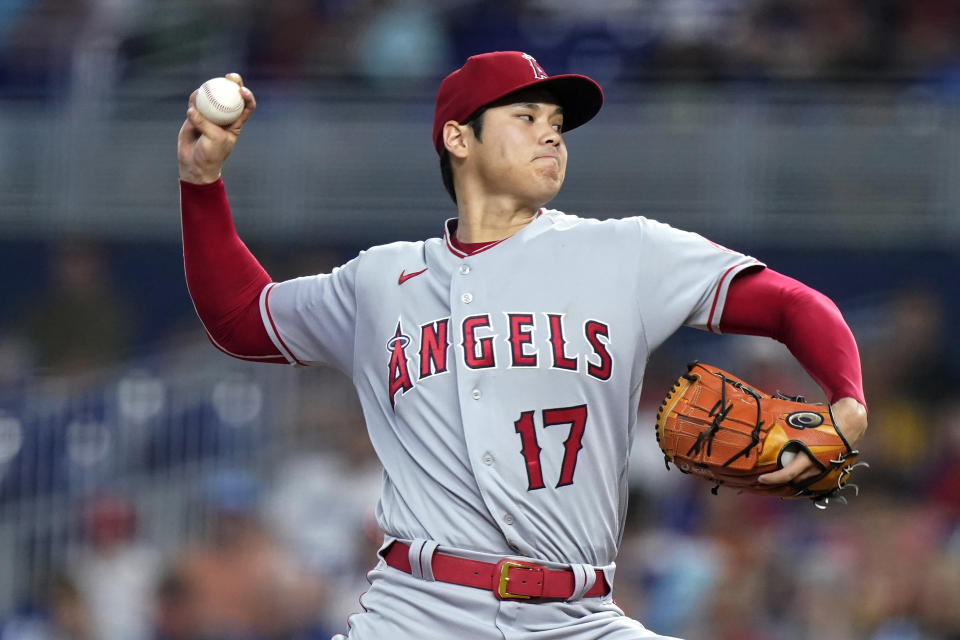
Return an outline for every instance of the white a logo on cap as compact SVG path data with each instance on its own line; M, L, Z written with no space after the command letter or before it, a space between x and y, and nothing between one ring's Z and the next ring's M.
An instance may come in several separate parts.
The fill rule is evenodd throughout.
M547 74L538 63L533 56L532 56L523 52L522 57L528 61L532 68L536 79L544 79L549 78Z

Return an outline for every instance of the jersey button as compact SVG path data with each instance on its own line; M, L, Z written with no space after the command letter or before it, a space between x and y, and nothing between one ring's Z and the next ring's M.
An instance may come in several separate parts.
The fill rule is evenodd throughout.
M461 264L459 268L459 270L460 274L465 275L469 274L471 270L470 266L466 264Z
M514 522L514 517L510 514L506 514L503 519L503 522L508 525L512 525Z
M493 464L494 460L492 456L489 454L487 454L482 457L482 461L484 464L489 466Z
M481 394L480 390L476 389L474 389L471 394L473 399L475 400L479 400L481 398Z
M464 293L461 297L462 302L466 304L472 303L473 297L471 293Z

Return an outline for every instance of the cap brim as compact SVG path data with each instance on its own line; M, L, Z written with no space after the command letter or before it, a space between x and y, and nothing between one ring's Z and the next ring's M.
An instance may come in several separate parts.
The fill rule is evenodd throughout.
M563 132L577 128L592 119L599 111L603 105L604 97L601 87L594 81L586 76L574 74L565 74L534 81L516 88L491 102L500 102L514 94L532 88L543 88L554 94L563 110Z

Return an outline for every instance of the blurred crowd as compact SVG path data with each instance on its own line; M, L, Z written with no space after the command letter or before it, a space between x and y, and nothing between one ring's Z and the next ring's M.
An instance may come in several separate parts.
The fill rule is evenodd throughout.
M7 0L0 9L0 86L60 93L67 87L93 93L127 83L146 84L160 76L239 69L253 79L313 81L329 78L360 78L395 89L423 77L431 88L437 76L459 66L466 57L483 50L521 49L533 53L551 73L574 68L603 82L647 78L774 80L820 78L926 78L952 85L960 72L960 7L950 0L603 0L588 3L565 0L290 0L280 2L163 0Z
M365 572L356 569L372 559L379 541L370 517L371 495L359 496L349 492L337 497L338 485L328 484L321 493L309 491L316 486L296 487L296 495L290 495L290 488L280 477L273 496L267 498L262 481L245 470L228 470L211 473L200 486L192 516L205 520L204 533L168 551L141 534L135 502L121 491L102 491L76 504L75 515L80 542L63 565L51 567L29 598L0 623L0 639L18 640L327 640L346 624L345 594L349 593L355 606ZM289 511L293 506L321 513L300 513L297 526L323 515L327 529L343 528L331 538L316 536L317 530L298 530L299 537L285 538L286 513L272 514L271 510ZM312 558L302 553L296 542L313 535ZM326 562L312 562L313 557L320 557Z

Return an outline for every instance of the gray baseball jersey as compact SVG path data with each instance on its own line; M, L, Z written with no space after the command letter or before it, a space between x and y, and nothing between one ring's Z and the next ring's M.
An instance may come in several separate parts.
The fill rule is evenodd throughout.
M458 250L449 239L455 221L448 221L443 238L373 247L331 273L269 285L261 295L261 312L272 341L291 363L332 365L350 376L357 387L372 443L386 472L377 517L388 536L409 540L426 538L448 546L563 563L608 564L615 558L623 529L627 493L626 469L646 361L653 350L682 325L717 331L727 289L736 272L759 262L690 233L641 217L600 221L543 209L539 216L518 233L470 256Z

